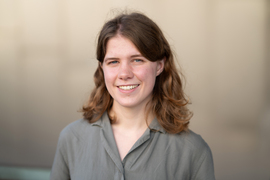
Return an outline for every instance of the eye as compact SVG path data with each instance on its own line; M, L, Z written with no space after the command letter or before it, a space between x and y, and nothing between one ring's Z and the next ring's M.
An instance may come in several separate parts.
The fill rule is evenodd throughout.
M134 59L134 62L143 62L143 60L139 59Z
M113 65L118 63L118 61L114 60L112 61L110 61L106 64L110 65L111 63Z

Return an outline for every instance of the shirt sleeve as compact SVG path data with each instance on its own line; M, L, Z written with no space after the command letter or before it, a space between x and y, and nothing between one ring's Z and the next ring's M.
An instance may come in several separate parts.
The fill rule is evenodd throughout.
M192 179L193 180L215 180L214 169L213 159L211 151L208 145L204 149L202 154L200 158L196 163L196 166L197 168L195 172L196 172Z
M51 171L50 178L50 180L68 180L70 179L69 170L67 159L67 155L66 151L67 151L66 145L67 137L63 131L62 131L59 138L57 146L57 148L53 164Z

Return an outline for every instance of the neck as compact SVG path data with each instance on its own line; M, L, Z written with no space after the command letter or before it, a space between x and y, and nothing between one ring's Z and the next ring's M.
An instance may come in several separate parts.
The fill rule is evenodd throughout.
M116 123L112 125L114 126L121 127L127 130L134 130L143 129L147 128L147 124L149 125L154 117L153 113L150 112L147 118L146 115L146 111L145 106L135 107L130 108L121 106L116 103L114 103L112 109L109 115L116 116Z

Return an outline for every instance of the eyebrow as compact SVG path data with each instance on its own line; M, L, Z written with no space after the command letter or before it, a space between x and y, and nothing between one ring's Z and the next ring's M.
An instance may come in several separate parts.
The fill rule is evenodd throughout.
M119 58L115 57L108 57L104 59L104 61L113 60L119 60ZM145 57L140 54L136 54L134 55L129 56L132 58L141 57Z
M133 55L131 56L132 58L137 57L144 57L140 54L136 54L138 55Z
M118 60L120 58L111 57L107 57L109 58L105 58L104 61L113 60Z

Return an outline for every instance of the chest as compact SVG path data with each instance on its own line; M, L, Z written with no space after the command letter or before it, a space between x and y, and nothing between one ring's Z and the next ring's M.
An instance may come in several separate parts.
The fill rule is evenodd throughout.
M169 142L165 143L160 143L156 137L147 137L146 138L137 140L123 160L120 159L117 149L104 139L94 146L90 144L81 149L81 152L74 154L73 161L70 165L71 175L71 179L77 180L92 180L103 179L126 180L159 180L190 179L191 170L190 155L190 151L184 151L180 149L171 148Z
M142 136L143 132L134 133L122 132L114 131L113 134L114 134L115 142L117 146L117 147L121 160L123 160L128 153L132 148L141 136Z

